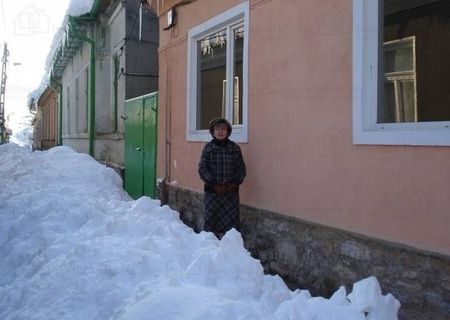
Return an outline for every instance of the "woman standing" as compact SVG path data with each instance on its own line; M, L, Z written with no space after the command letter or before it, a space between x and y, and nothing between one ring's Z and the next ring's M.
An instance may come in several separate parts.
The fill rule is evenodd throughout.
M231 124L225 119L219 118L211 121L209 130L213 138L210 142L206 144L202 152L199 165L199 174L204 183L204 189L205 193L204 200L204 215L205 221L204 230L212 232L220 239L229 229L234 228L240 231L239 200L239 186L243 181L246 175L246 168L239 145L228 139L232 130Z

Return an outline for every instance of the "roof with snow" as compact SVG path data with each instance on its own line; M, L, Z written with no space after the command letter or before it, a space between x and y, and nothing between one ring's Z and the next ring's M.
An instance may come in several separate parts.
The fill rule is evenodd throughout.
M73 27L72 31L75 31L81 34L85 34L87 27L86 23L90 18L95 19L99 13L105 10L109 4L111 0L71 0L68 7L63 23L55 34L46 61L46 71L38 88L34 90L30 94L36 101L49 85L52 79L57 79L61 77L67 64L72 58L74 54L78 51L83 41L70 32L69 23L70 20L75 21L76 17L83 19L84 23L77 22L72 22ZM71 19L73 16L75 19Z

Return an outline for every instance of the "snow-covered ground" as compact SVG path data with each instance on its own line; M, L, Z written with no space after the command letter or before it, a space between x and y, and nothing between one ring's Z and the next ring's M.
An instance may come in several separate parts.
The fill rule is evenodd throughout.
M12 131L12 135L10 138L11 142L23 146L27 146L31 147L32 142L33 130L31 124L33 116L28 110L25 105L20 107L14 108L15 112L9 113L7 117L8 117L7 125Z
M232 229L220 242L211 233L196 234L180 221L178 213L152 199L144 197L134 201L122 189L122 181L114 171L96 162L89 155L77 153L67 147L57 147L45 152L31 152L29 148L13 144L0 145L0 319L42 319L111 320L172 319L231 319L365 320L396 320L399 303L391 294L383 295L376 279L372 276L354 284L352 293L348 294L342 286L330 299L312 297L307 290L290 291L278 276L265 275L259 261L252 258L245 249L240 234Z

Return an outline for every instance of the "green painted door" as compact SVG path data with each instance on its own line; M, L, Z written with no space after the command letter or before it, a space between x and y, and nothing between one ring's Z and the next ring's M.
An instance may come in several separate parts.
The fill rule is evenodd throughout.
M143 167L143 194L155 198L156 178L156 156L157 134L157 93L151 96L143 99L144 116L143 127L143 133L144 137L143 144L144 148Z
M156 152L157 130L157 93L153 93L148 95L125 101L125 111L126 115L125 120L125 190L135 199L145 195L154 198L156 185Z

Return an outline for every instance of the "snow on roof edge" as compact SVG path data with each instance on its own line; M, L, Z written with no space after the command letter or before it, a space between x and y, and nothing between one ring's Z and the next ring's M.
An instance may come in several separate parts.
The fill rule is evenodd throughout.
M28 102L32 97L36 102L42 94L44 92L50 81L50 76L51 68L58 50L64 37L66 23L67 25L68 16L81 16L90 13L96 0L71 0L67 9L66 14L61 25L54 35L45 63L45 73L42 78L41 82L38 87L28 94Z
M67 10L67 15L74 16L79 16L90 13L91 10L94 4L95 0L71 0L69 4L69 6Z

